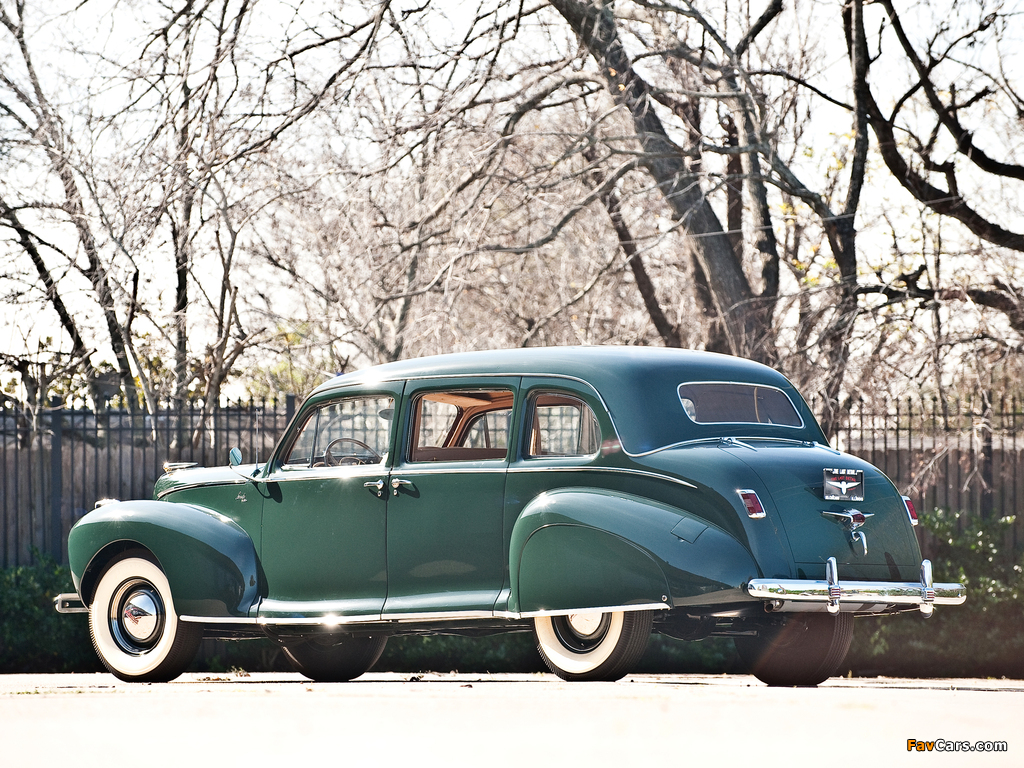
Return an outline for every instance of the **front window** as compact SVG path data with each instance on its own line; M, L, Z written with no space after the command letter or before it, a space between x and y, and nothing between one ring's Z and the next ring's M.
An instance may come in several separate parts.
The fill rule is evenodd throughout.
M325 404L310 414L288 452L283 466L289 469L358 464L382 464L387 458L394 407L394 398L381 396L364 398L349 398Z
M783 391L769 386L741 383L713 382L685 383L678 387L679 397L686 415L696 424L767 424L798 428L803 427L803 421L789 398Z

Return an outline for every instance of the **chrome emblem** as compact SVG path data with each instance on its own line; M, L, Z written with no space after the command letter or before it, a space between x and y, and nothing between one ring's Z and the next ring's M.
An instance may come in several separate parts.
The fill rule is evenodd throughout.
M139 619L146 614L134 606L129 605L125 607L124 614L125 618L137 625L139 621Z
M243 492L239 492L235 499L236 500L243 502L241 503L246 503L247 499Z
M868 548L865 532L858 530L873 513L864 513L854 510L846 510L841 512L831 511L821 511L822 516L842 526L850 535L850 545L856 553L855 545L859 544L862 556L867 556Z
M849 488L853 487L860 484L859 481L833 481L829 480L828 484L839 489L841 494L846 495Z

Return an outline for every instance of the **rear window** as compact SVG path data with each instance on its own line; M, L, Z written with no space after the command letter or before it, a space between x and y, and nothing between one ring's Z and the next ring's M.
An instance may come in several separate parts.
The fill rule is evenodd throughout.
M769 386L739 383L715 382L685 383L679 386L678 393L684 410L689 418L697 424L747 423L752 424L767 424L798 428L803 427L803 421L789 398L783 391Z

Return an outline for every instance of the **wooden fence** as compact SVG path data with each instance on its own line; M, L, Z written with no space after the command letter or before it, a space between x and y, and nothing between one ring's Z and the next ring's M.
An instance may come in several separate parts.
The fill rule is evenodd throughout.
M225 465L229 448L239 446L247 462L267 457L295 411L296 397L289 396L275 401L216 408L203 426L198 406L161 409L154 417L117 410L99 412L65 409L59 403L35 413L0 405L0 567L30 562L32 548L64 560L69 527L103 498L148 498L165 461L194 461L206 466ZM1017 515L1010 545L1020 549L1024 543L1024 437L1024 413L1017 398L978 397L962 401L917 396L873 405L855 402L832 445L878 465L921 511L937 507L966 511L966 518Z
M0 405L0 567L29 563L33 548L66 561L66 538L71 526L102 498L151 498L154 482L162 474L164 461L193 461L205 466L227 465L230 447L240 447L247 462L267 457L296 409L296 397L288 396L278 401L215 408L203 422L201 409L193 403L182 409L168 407L158 411L156 417L114 409L100 412L66 409L57 404L35 413Z

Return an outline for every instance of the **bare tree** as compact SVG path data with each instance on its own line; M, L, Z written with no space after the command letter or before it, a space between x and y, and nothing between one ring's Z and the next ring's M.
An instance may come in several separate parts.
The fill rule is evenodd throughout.
M77 245L91 294L100 295L89 252L105 275L128 370L153 396L199 396L212 408L237 370L302 387L354 365L446 350L531 344L615 343L699 346L776 364L821 398L826 432L834 430L852 399L884 378L951 376L937 350L984 344L1016 355L1024 328L1013 207L991 202L1020 183L1019 163L1010 150L1019 134L1020 99L999 52L1011 16L997 1L954 0L962 21L928 17L926 4L781 2L601 0L484 0L457 7L441 3L345 2L342 10L261 0L216 0L172 8L141 2L103 23L122 34L119 47L72 50L96 75L84 81L67 77L82 106L40 111L20 47L0 58L2 121L23 139L16 152L46 166L62 196L2 182L0 216L24 267L64 328L74 360L114 355L109 321L102 342L67 299L76 254L61 256L48 210L83 243L82 220L94 246ZM1005 142L986 137L982 110L998 113ZM59 146L79 195L70 194L50 146Z
M130 342L118 317L108 267L100 252L75 165L74 139L66 133L65 122L47 97L30 48L24 3L17 3L12 14L5 5L0 5L0 23L16 53L6 59L0 72L0 85L5 89L0 98L0 112L8 125L21 134L23 144L41 153L61 191L58 199L52 203L32 202L26 207L51 206L60 210L74 230L86 264L80 269L91 284L94 298L102 312L110 345L129 405L134 410L138 405L137 391L129 360ZM15 227L21 244L37 266L42 264L32 235L12 218L15 208L5 202L4 218ZM60 304L56 283L44 276L45 269L39 272L50 300L59 315L68 313ZM85 359L84 346L77 334L72 333L72 341L77 353ZM66 319L60 318L64 327L69 328ZM90 374L95 373L90 365L86 370ZM17 66L21 72L11 71Z

